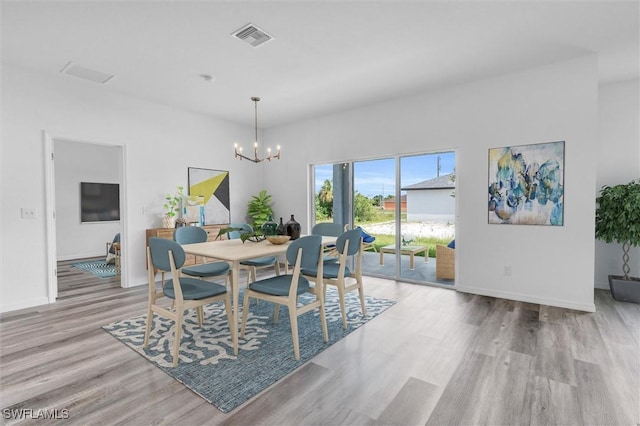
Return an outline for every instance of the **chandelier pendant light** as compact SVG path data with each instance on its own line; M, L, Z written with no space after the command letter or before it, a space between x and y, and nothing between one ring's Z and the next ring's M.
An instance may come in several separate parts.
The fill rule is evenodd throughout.
M241 146L240 148L236 142L235 147L235 157L241 159L239 160L245 159L255 163L259 163L265 161L265 160L270 161L273 159L280 159L280 147L278 144L276 154L272 154L271 147L267 148L267 157L260 159L258 156L258 137L257 114L257 104L261 99L258 97L251 97L251 99L254 103L255 107L255 131L254 152L254 156L253 158L243 155L243 150Z

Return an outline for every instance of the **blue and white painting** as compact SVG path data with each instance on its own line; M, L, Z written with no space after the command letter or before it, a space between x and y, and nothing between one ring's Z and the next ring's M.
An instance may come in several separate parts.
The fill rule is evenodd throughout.
M563 226L564 213L564 141L489 149L488 220L490 224L518 224Z

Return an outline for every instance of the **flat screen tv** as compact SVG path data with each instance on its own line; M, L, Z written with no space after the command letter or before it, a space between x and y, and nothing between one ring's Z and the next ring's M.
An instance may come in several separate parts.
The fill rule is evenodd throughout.
M120 221L120 215L119 184L107 183L81 182L80 196L81 218L81 223L111 221Z

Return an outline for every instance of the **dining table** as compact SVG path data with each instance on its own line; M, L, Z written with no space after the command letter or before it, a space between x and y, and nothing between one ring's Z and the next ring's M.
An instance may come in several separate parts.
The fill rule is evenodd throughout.
M282 244L274 244L266 240L256 242L248 240L243 242L241 239L230 239L228 240L218 240L199 243L186 244L182 245L185 253L207 258L226 261L230 263L232 299L232 320L230 325L234 355L238 355L238 326L239 316L238 312L239 300L239 276L240 262L255 258L269 256L277 256L286 253L287 249L291 242L290 240ZM335 244L337 237L323 236L322 241L323 245Z

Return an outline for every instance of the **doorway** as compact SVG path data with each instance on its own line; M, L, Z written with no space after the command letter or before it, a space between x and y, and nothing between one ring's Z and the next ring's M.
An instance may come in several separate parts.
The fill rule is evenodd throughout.
M126 287L126 253L124 212L126 212L124 186L124 146L83 141L51 136L45 133L45 150L47 169L46 173L47 179L47 239L49 274L49 302L53 304L58 296L59 288L58 278L63 274L64 282L69 282L70 274L81 280L87 270L73 267L73 263L106 263L108 252L108 243L112 243L117 233L122 237L119 263L115 278L107 275L102 283L120 287ZM92 189L101 187L118 189L112 207L104 205L106 193L96 194L93 198L86 196L87 188ZM97 208L110 209L110 213L101 214L95 213L87 214L88 206ZM119 207L119 212L113 212L114 207ZM94 271L103 275L105 271Z

